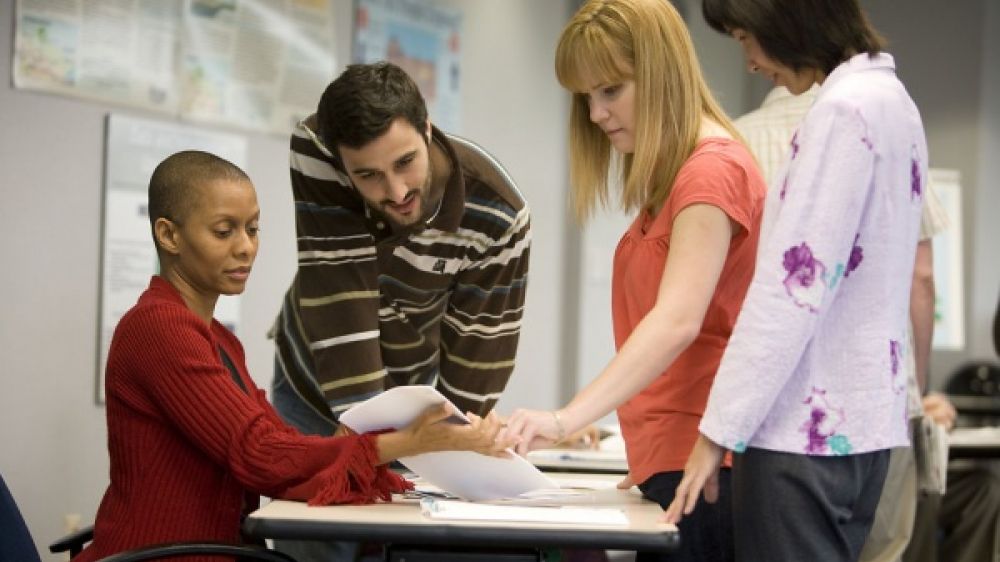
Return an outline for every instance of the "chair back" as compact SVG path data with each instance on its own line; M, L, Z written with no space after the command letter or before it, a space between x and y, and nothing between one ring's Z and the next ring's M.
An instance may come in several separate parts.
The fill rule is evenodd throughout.
M0 476L0 562L40 562L40 558L35 546L31 535L20 511L1 474Z
M945 391L954 405L959 415L959 425L967 426L1000 425L1000 365L987 361L974 361L963 365L956 369L949 379L945 387Z

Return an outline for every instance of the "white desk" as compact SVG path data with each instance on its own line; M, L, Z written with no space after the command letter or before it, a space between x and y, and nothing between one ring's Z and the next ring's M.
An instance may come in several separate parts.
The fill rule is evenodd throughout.
M552 448L554 449L541 449L529 452L527 458L533 465L546 472L564 472L598 474L611 474L624 475L628 473L628 468L624 450L601 450Z
M1000 458L1000 427L980 427L978 428L955 428L948 436L949 458Z
M592 507L611 507L621 509L628 520L627 526L523 523L504 521L445 521L429 519L421 514L418 500L395 497L393 502L356 506L309 507L305 503L276 500L250 514L244 524L244 532L253 537L308 540L337 540L448 546L530 548L585 548L658 551L673 551L680 542L676 527L657 522L663 512L658 504L642 499L636 489L626 491L614 489L614 484L621 478L617 475L585 474L551 474L563 487L576 485L589 490L579 496L560 498L559 504Z

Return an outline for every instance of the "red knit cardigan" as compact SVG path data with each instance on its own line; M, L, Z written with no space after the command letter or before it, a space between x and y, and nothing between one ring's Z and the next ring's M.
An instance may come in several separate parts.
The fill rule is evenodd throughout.
M258 495L304 500L311 504L362 503L391 499L391 493L409 488L410 484L378 464L378 458L373 435L328 438L303 435L283 422L247 373L243 348L235 336L214 319L209 327L188 308L177 291L161 277L155 276L137 303L118 323L109 352L106 373L106 389L110 483L97 513L93 543L72 561L85 562L135 547L178 541L218 541L240 543L241 512L257 505ZM221 359L220 348L231 358L248 393L238 387Z

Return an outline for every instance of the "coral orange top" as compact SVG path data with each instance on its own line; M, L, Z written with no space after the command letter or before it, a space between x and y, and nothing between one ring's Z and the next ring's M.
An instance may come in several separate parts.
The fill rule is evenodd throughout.
M732 238L726 260L699 335L654 382L618 409L631 475L637 484L660 472L682 470L698 434L698 427L714 377L752 277L766 188L766 184L749 151L738 141L714 137L701 140L679 171L669 196L657 216L642 211L621 239L615 253L612 290L612 307L616 346L618 350L655 303L668 252L674 219L686 207L693 204L708 204L718 207L742 227Z

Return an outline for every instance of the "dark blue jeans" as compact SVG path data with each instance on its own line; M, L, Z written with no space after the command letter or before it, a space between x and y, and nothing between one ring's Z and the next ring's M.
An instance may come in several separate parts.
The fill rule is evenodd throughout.
M690 515L685 516L678 525L680 536L680 548L673 553L638 552L636 562L734 562L735 556L731 499L731 470L722 468L719 475L719 496L717 502L713 504L708 503L701 497ZM674 499L676 489L684 475L682 471L657 473L638 486L645 497L656 502L665 509Z
M275 365L275 373L272 385L271 399L275 408L285 421L305 434L311 435L330 436L336 429L335 424L315 412L296 392L277 365ZM276 550L292 556L297 560L304 561L314 560L320 562L353 562L360 557L358 543L340 541L334 542L275 540L274 545Z

